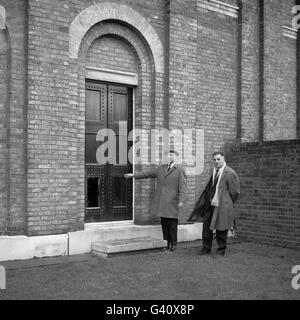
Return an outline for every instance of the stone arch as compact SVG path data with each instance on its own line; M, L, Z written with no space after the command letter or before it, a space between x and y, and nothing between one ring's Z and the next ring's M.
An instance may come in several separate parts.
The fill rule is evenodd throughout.
M140 109L142 105L148 110L152 110L151 115L151 126L154 126L154 118L155 102L150 98L152 96L149 91L155 92L155 76L157 77L154 72L154 59L150 49L149 48L142 37L128 26L123 24L118 21L106 21L95 25L87 32L83 38L79 48L78 58L76 65L78 69L76 72L78 75L78 89L80 94L78 94L79 99L78 104L84 107L83 102L80 96L83 95L84 87L83 85L85 76L85 61L87 52L94 40L103 36L115 36L124 41L131 47L136 57L138 65L139 82L136 91L136 112L140 113L144 112ZM148 127L143 122L142 118L136 116L136 126Z
M78 163L77 172L84 173L85 167L84 153L85 125L84 121L85 117L85 88L86 54L93 41L99 37L106 36L116 36L127 42L135 52L137 58L139 73L139 77L138 84L135 90L135 123L136 127L145 129L158 128L163 127L165 97L164 84L165 84L163 47L156 33L149 23L139 14L127 6L108 3L102 3L91 6L84 10L75 17L70 26L69 51L69 66L70 70L69 95L69 102L72 107L72 117L77 120L77 141ZM150 185L155 181L150 181L139 186L139 199L135 198L135 207L139 213L139 217L135 216L134 221L140 223L148 223L154 219L149 214L152 188ZM81 212L80 220L83 224L84 212L84 197L81 197L77 205ZM84 174L78 187L80 194L84 194ZM149 166L141 165L144 169ZM148 206L144 206L147 202Z
M162 87L163 74L155 73L154 58L148 44L138 31L132 28L127 24L117 20L109 20L103 21L92 26L82 38L78 53L78 59L70 59L71 74L71 83L70 87L74 87L74 94L69 95L73 105L77 105L76 110L82 122L79 126L79 139L82 141L78 143L80 156L84 154L84 130L85 104L85 85L86 59L88 51L94 41L102 37L116 37L127 44L132 50L136 58L138 78L138 84L135 90L135 124L137 128L149 129L155 126L155 117L157 105L160 110L163 99L163 93L162 89L157 90L157 87ZM153 182L152 180L135 187L142 191L142 194L135 198L135 208L139 215L135 215L134 221L140 223L147 221L149 213L147 207L142 205L151 201L151 186ZM113 68L108 67L106 68L117 70ZM84 162L80 165L84 166Z
M82 39L88 30L94 25L102 21L109 20L117 20L125 22L139 31L150 47L154 59L156 72L163 73L164 71L164 56L162 44L155 30L144 17L134 10L127 6L114 3L105 2L90 6L78 14L70 24L69 35L69 57L77 60L78 56L79 50Z
M151 59L151 63L153 66L153 59L150 53L146 53L147 49L143 43L137 35L135 36L133 31L131 31L128 27L118 23L115 21L108 21L110 22L105 22L101 24L101 28L97 28L98 24L93 26L89 31L84 37L80 46L78 56L78 61L82 66L83 59L84 61L86 55L89 48L96 39L105 36L115 36L121 39L127 43L134 51L137 58L141 63L142 65L146 66L145 58L146 54Z

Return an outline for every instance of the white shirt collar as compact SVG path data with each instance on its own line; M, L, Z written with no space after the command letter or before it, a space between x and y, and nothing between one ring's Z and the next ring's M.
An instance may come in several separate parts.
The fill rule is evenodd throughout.
M174 162L172 163L171 164L171 165L168 163L168 168L169 166L169 164L171 169L175 164L175 162Z
M220 178L226 165L226 162L224 162L223 166L219 168L219 176L218 177ZM216 168L214 165L213 174L213 179L215 176L216 172Z

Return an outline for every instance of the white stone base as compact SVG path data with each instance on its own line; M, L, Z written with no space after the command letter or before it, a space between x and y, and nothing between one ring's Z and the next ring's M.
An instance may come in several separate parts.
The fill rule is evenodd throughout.
M161 225L125 225L107 226L103 225L91 226L87 224L85 230L60 235L38 236L29 237L25 236L0 236L0 261L22 260L27 259L57 256L80 254L91 252L92 243L113 240L118 240L145 237L150 237L156 239L162 239ZM200 240L202 232L202 223L193 223L195 224L178 225L178 242Z
M68 234L61 235L37 236L30 237L26 236L0 236L0 261L21 260L28 259L46 257L58 256L67 254L68 244Z
M30 238L26 236L1 236L0 239L0 261L4 261L20 259L28 259L33 258L33 243L32 238Z

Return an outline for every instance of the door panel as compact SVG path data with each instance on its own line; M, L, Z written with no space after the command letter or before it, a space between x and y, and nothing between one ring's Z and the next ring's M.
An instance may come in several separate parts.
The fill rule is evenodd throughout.
M114 94L113 101L113 120L114 122L123 121L127 121L127 95L121 94Z
M132 88L122 86L110 85L95 81L86 81L86 131L85 154L86 171L85 186L86 193L85 210L85 222L98 222L128 220L132 220L132 180L123 178L124 173L132 172L132 165L128 162L127 153L133 142L128 143L127 138L128 132L132 130L133 119L132 106ZM96 153L97 149L103 142L96 142L96 135L99 130L104 128L112 129L116 137L116 163L107 163L103 165L99 165L96 158ZM119 132L120 120L125 130ZM119 139L121 138L122 149L119 150ZM124 152L120 158L120 152Z
M100 208L101 206L101 195L99 186L101 182L100 179L100 177L89 177L87 180L87 199L88 199L87 203L87 207L90 208Z
M101 91L91 90L86 90L86 120L97 121L101 120L101 106L100 108L101 102Z

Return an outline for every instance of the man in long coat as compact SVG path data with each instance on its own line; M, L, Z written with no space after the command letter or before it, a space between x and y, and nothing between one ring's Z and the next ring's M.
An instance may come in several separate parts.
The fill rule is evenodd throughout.
M161 222L163 237L167 242L166 250L176 251L179 208L182 208L186 199L186 178L185 171L182 165L176 164L175 160L178 153L175 151L171 150L168 153L168 164L161 165L154 169L150 169L143 172L131 174L126 174L125 177L129 178L133 177L137 179L148 178L156 178L157 182L155 196L152 202L151 211L152 214L157 215L161 218Z
M203 221L202 239L203 245L200 254L203 255L211 253L213 238L213 230L216 229L217 253L224 255L226 248L228 230L232 227L234 218L233 205L237 200L240 193L240 188L238 176L234 170L227 166L222 152L216 152L213 154L214 164L214 168L207 184L196 204L188 220L192 222L199 221Z

